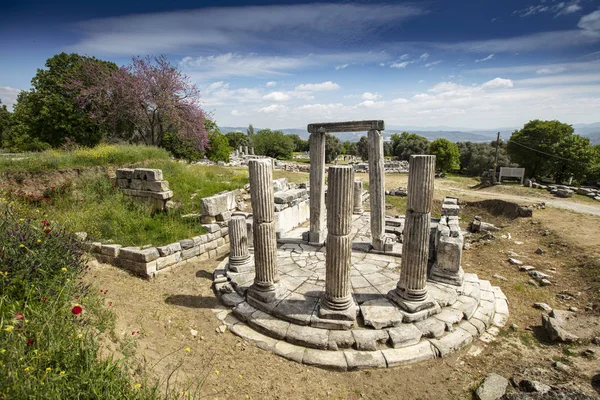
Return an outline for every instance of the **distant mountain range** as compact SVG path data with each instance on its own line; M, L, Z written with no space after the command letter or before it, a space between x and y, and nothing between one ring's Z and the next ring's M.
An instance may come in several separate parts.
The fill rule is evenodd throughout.
M520 129L520 127L507 127L495 129L475 129L441 126L429 127L407 126L387 126L384 132L384 137L387 141L393 133L400 133L405 131L423 136L430 140L440 138L444 138L454 142L463 142L467 141L476 142L484 142L494 140L498 131L504 140L508 139L514 131ZM600 144L600 122L588 124L574 124L575 133L584 136L589 137L593 144ZM366 132L342 132L335 135L342 141L359 141L360 137L366 135ZM288 128L286 129L278 129L287 134L296 134L306 140L309 135L305 128ZM221 133L226 133L236 131L246 132L247 127L225 127L220 127ZM255 132L262 128L255 127Z

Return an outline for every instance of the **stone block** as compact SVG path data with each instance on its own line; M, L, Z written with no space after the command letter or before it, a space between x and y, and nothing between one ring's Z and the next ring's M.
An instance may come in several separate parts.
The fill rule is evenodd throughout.
M377 349L377 344L379 343L383 344L387 342L389 338L389 333L385 330L378 330L366 329L362 330L356 329L352 331L355 341L355 346L357 350L374 351Z
M206 224L202 225L208 232L209 233L213 233L221 229L221 228L218 224L214 224Z
M173 265L176 264L181 261L181 252L176 252L167 256L161 257L156 260L156 264L157 270L161 270L165 268Z
M162 170L157 169L136 168L133 172L133 179L137 179L147 181L162 181L163 177Z
M200 203L201 211L202 215L215 216L231 210L235 210L236 206L235 191L225 192L226 193L218 194L213 196L200 199Z
M386 361L388 368L434 359L435 358L435 354L430 343L425 340L417 344L399 349L383 349L381 351Z
M248 318L248 324L260 332L277 339L285 339L290 323L272 316L262 311L258 310Z
M133 190L137 190L139 191L143 190L143 181L139 179L133 179L129 181L129 189Z
M458 205L450 204L443 204L442 206L441 215L444 216L458 216L460 211L460 207Z
M160 180L162 181L141 181L142 183L142 190L145 190L155 192L164 192L169 190L169 185L168 181Z
M304 354L303 363L307 365L312 365L330 369L345 371L347 370L347 363L346 358L343 352L335 352L331 351L310 349L306 349Z
M195 244L193 240L191 239L184 239L179 242L180 246L182 250L186 250L191 248L194 247Z
M376 329L380 329L401 324L403 317L396 307L391 302L384 298L366 301L359 306L366 326L371 326Z
M106 244L101 246L100 252L102 255L106 255L112 257L118 257L122 246L117 244Z
M152 261L147 263L124 259L119 259L119 267L126 269L140 275L145 276L152 276L156 273L157 269L157 261Z
M473 336L467 331L459 327L458 327L452 332L451 332L439 339L429 339L432 345L434 346L441 357L444 357L466 345L472 342Z
M133 179L134 169L121 168L116 170L116 178L119 179L126 179L128 180Z
M389 336L391 345L394 348L398 348L405 347L419 343L422 336L421 330L417 328L414 324L403 324L394 328L390 328L388 331Z
M239 336L246 340L256 344L260 348L265 350L272 351L279 340L274 339L258 332L253 329L242 323L237 323L230 328L231 332L238 336Z
M197 245L199 246L194 246L188 249L182 250L181 253L181 259L183 260L187 260L193 257L195 257L205 252L206 251L205 246L206 245Z
M239 319L243 321L247 321L250 316L255 312L257 311L257 309L246 302L242 302L237 305L237 306L233 308L233 312Z
M434 317L430 317L422 321L415 322L414 326L419 329L424 337L431 338L439 338L444 335L446 328L446 324L440 320Z
M211 216L203 215L202 217L201 215L200 222L203 224L213 224L216 222L216 218L215 216Z
M387 365L386 361L381 351L363 351L345 350L344 352L348 366L348 370L358 370L370 368L385 368Z
M351 331L347 330L331 330L329 334L329 340L328 349L335 351L341 349L347 348L351 348L355 343L353 335Z
M302 326L294 324L291 324L287 333L287 341L291 343L303 346L320 349L327 349L328 345L328 341L329 331L325 329L320 329L307 326Z
M276 193L281 191L285 191L289 189L289 186L287 178L280 178L273 180L274 193L275 192Z
M274 198L274 202L277 204L286 204L291 202L296 199L300 198L306 193L306 189L291 189L291 190L276 192Z
M437 250L436 263L438 268L442 270L455 273L459 270L462 258L463 238L462 237L454 237L440 236L437 246Z
M226 211L216 216L216 221L223 222L229 221L231 219L232 213L231 211Z
M289 360L301 363L303 359L304 355L306 349L303 347L291 344L284 341L280 341L276 343L276 344L273 350L274 353Z
M119 257L124 259L131 260L136 262L145 263L158 259L161 256L156 248L150 248L141 250L133 248L122 248L120 251Z
M117 186L121 189L125 189L130 187L130 181L127 179L117 179Z
M475 393L477 400L495 400L501 398L505 393L509 382L506 378L494 373L489 373L482 383L477 389Z

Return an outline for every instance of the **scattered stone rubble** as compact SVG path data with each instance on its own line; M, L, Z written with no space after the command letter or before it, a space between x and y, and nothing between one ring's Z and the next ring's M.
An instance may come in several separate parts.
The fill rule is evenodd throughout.
M527 178L524 182L524 186L533 188L546 190L558 197L567 198L572 197L574 193L592 198L593 199L600 201L600 188L594 187L580 187L564 185L553 184L545 185L537 183Z
M163 179L163 175L161 169L147 169L143 168L131 169L122 168L116 170L116 183L123 193L137 200L150 204L153 209L163 211L170 207L170 200L173 196L173 192L169 188L169 182Z

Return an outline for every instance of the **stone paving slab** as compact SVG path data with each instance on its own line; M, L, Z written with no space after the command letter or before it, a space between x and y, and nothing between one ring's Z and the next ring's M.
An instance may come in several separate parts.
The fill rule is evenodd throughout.
M393 367L410 364L427 360L434 359L436 356L429 341L422 341L415 345L398 349L383 349L381 351L387 363L387 367Z
M383 355L382 351L350 351L346 350L342 352L345 355L347 363L347 368L350 370L357 370L373 368L385 368L387 364Z

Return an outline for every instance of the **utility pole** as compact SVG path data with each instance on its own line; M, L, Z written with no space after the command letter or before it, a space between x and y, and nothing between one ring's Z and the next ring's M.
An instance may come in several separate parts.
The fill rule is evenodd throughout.
M496 182L497 165L499 146L500 132L497 133L496 148L494 166L494 173L493 182Z

